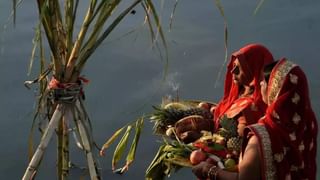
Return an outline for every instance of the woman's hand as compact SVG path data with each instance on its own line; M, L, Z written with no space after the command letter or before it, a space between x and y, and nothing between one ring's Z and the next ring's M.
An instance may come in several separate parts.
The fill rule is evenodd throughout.
M211 167L216 166L213 164L211 164L205 161L202 162L197 165L193 166L192 171L198 178L202 180L203 178L203 180L207 179L208 174L208 170L209 171Z

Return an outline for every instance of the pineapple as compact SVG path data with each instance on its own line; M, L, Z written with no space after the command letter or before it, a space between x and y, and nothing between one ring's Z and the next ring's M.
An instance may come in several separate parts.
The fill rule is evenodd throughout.
M234 137L230 138L227 142L227 148L230 150L240 152L242 143L242 138L238 136L239 137Z
M234 136L232 133L224 128L219 128L217 132L217 134L221 136L227 140Z
M218 129L217 134L221 135L222 136L227 140L231 138L231 137L235 137L238 136L237 127L237 121L231 118L226 118L228 117L224 116L220 119L220 124L221 128Z

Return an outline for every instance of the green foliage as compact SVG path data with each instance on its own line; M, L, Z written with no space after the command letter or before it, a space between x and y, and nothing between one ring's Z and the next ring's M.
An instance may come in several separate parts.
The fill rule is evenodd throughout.
M154 158L149 166L146 171L146 175L145 176L147 180L162 180L169 176L183 167L190 167L192 166L189 160L189 157L194 147L190 145L187 145L177 141L173 141L169 142L165 140L164 141L165 143L159 147L159 149Z
M30 74L35 63L36 57L38 57L40 66L40 71L38 76L35 80L24 83L28 88L30 84L38 83L39 96L34 120L32 124L29 141L29 156L33 155L33 132L35 129L36 120L42 121L41 115L46 114L45 118L50 119L58 102L49 97L53 89L47 88L48 80L53 77L60 83L76 83L79 79L82 70L94 52L132 10L139 4L147 9L146 13L148 24L150 28L151 34L160 34L160 38L167 55L167 47L160 21L155 8L151 0L135 0L130 2L128 6L121 6L122 0L91 0L88 2L77 0L69 0L65 1L55 0L36 0L39 22L36 27L28 73ZM137 121L136 125L129 125L115 150L112 162L114 168L123 156L133 127L135 127L135 136L127 157L127 167L134 159L143 124L143 119ZM80 133L80 137L87 136L89 139L85 150L91 153L94 142L89 118L88 118L86 112L84 116L78 117L80 112L85 112L85 107L83 106L76 108L74 115L70 120L76 121L81 120L83 125L84 132ZM68 137L68 132L64 132L63 128L61 125L57 133L58 139L58 176L62 178L61 169L65 169L68 173L68 167L62 168L60 160L68 162L68 144L65 137ZM75 21L78 16L78 8L80 3L88 3L87 10L79 30L74 28ZM119 129L103 147L108 148L122 132L123 129ZM13 0L13 15L15 24L17 1ZM50 49L46 49L43 40L47 40ZM152 42L156 44L156 36L152 36ZM95 163L93 168L92 163L90 169L97 169ZM117 10L120 14L112 15ZM166 54L166 63L168 63L168 57ZM44 31L45 38L42 36ZM66 173L65 177L69 176ZM113 18L109 17L116 16Z
M232 118L228 118L227 116L223 116L220 121L220 125L222 128L230 133L234 136L238 135L237 134L237 121Z
M144 123L144 117L140 117L142 118L139 118L134 122L119 129L111 136L103 146L100 152L101 155L104 155L104 151L108 148L109 148L111 144L113 144L115 140L119 137L125 128L126 128L126 130L123 134L114 151L112 161L112 168L115 173L119 173L121 174L127 171L129 167L133 162L135 158L136 152L143 127ZM130 148L126 156L126 164L122 167L118 169L116 169L116 167L119 161L123 158L126 151L127 145L131 135L132 137L132 130L134 126L134 131L135 131L133 140L132 140Z

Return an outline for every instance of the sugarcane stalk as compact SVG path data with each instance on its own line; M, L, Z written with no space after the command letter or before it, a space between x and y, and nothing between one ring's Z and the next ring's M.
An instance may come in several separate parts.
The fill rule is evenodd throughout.
M69 120L70 122L70 117L66 116L69 114L67 112L63 117L62 121L60 121L57 133L58 139L58 163L58 171L57 169L58 175L58 179L61 180L66 180L69 174L69 165L68 167L69 161L69 141L68 124Z
M66 38L66 43L67 53L66 58L68 58L71 52L72 47L73 43L73 35L74 21L75 17L73 16L74 8L74 0L67 0L69 1L65 1L65 20Z
M84 115L84 113L83 106L81 106L79 101L77 101L76 104L76 111L78 114L79 115L75 118L74 118L79 130L80 139L84 148L86 155L89 171L91 180L97 180L101 179L99 175L97 165L94 158L92 151L92 147L93 143L87 127L85 123L86 115Z
M90 4L86 15L79 33L71 52L70 57L69 57L67 62L65 78L66 82L69 82L72 75L73 74L73 70L79 54L81 47L82 44L90 24L92 21L92 17L94 14L94 10L97 2L95 1L97 0L92 0Z
M44 154L46 147L47 149L48 144L50 141L53 134L53 133L57 127L59 122L61 119L64 112L64 106L60 104L58 104L48 125L41 139L40 143L37 148L37 149L32 158L28 166L22 179L23 180L30 180L34 175Z

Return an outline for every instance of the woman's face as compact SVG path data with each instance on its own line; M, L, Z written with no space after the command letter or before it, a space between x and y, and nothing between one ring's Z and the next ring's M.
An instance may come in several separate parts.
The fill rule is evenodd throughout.
M247 87L250 83L245 75L245 74L242 68L241 67L240 63L238 59L239 58L236 58L233 63L233 67L231 71L232 75L233 82L238 85L247 85Z

